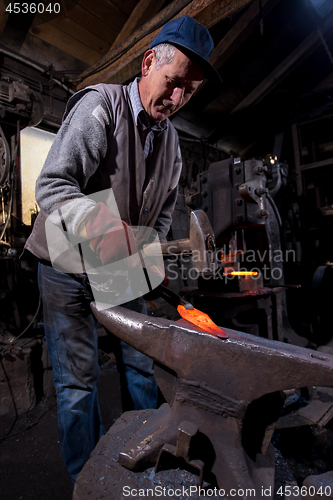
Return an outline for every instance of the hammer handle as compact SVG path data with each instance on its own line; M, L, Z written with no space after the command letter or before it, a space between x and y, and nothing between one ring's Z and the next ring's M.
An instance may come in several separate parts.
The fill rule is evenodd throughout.
M189 238L187 239L182 239L153 244L143 246L143 249L146 255L150 256L159 255L162 250L162 255L168 255L179 254L184 251L185 252L192 252L191 246L191 242Z

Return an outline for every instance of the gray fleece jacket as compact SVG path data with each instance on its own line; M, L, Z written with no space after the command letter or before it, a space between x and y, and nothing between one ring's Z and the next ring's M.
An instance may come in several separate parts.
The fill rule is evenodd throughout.
M36 184L36 198L41 210L25 247L40 259L50 260L45 232L45 219L61 207L66 221L66 230L69 235L77 236L79 225L84 216L94 207L97 201L101 201L108 205L108 192L112 189L120 218L131 225L154 227L163 242L169 229L173 211L177 196L177 186L181 170L181 163L177 133L168 119L167 129L158 137L150 163L146 167L141 140L134 118L129 96L129 86L100 84L78 92L69 101L63 123L55 139ZM90 197L91 193L101 193L97 196Z

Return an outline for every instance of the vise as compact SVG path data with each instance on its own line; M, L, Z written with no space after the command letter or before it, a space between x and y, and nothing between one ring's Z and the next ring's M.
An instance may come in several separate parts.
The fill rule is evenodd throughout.
M252 488L256 493L253 498L261 498L262 489L273 494L275 459L274 449L270 441L278 415L283 403L275 405L277 412L272 411L275 396L281 395L280 391L311 386L333 387L333 356L291 345L227 329L228 339L220 339L204 332L183 320L175 322L162 318L153 318L119 307L101 310L92 302L92 311L101 324L118 337L155 361L155 377L166 402L145 423L120 452L118 460L125 467L134 471L144 470L155 465L156 470L162 468L165 457L179 457L199 474L199 485L204 480L225 490L247 491ZM260 412L256 412L258 402L262 403ZM242 500L246 495L239 494L238 498ZM273 498L265 493L265 498Z

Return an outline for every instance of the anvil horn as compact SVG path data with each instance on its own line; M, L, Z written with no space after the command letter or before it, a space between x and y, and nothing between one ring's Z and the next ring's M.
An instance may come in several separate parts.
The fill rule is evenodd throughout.
M228 339L220 339L197 329L184 320L173 321L162 318L152 318L119 306L104 310L98 310L96 304L92 302L91 307L94 314L101 324L122 340L176 373L178 377L207 383L212 388L220 391L234 398L250 401L270 392L316 385L333 387L333 356L300 347L271 340L224 328L229 337Z

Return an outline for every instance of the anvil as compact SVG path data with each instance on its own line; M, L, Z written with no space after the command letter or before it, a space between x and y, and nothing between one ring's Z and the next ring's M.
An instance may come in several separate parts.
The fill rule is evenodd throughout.
M333 356L289 344L279 342L224 328L229 338L221 339L204 332L184 320L176 321L146 316L121 307L101 310L92 302L93 312L102 325L118 337L155 361L155 377L166 401L139 430L120 452L119 463L131 470L142 470L155 465L156 469L162 466L166 455L180 457L190 466L199 472L199 476L227 491L232 489L243 490L255 489L257 498L261 498L262 487L273 494L275 459L274 449L270 442L272 422L278 418L272 408L283 390L314 386L333 387Z

